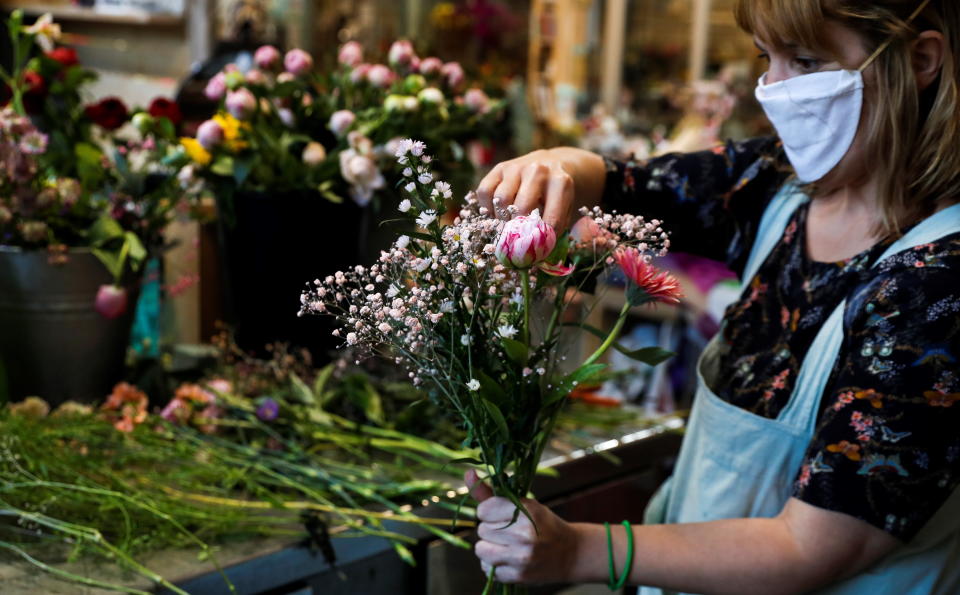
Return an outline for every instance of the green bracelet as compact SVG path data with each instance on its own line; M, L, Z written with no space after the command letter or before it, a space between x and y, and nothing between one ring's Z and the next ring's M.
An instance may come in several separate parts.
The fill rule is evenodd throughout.
M627 582L631 569L634 550L634 539L632 529L629 521L625 520L620 523L624 526L627 538L627 550L624 570L619 579L617 579L613 554L612 537L609 523L605 522L604 524L606 532L608 554L609 572L610 578L608 586L612 592L623 588Z

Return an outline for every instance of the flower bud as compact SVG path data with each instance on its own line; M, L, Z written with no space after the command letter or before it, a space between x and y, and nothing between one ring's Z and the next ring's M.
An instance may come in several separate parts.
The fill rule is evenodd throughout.
M225 104L228 112L233 116L239 120L244 120L250 117L257 107L257 101L254 95L247 88L242 88L228 93Z
M288 51L284 59L284 66L287 71L296 76L300 76L305 74L313 68L313 59L308 53L300 49L293 49Z
M461 65L457 62L450 62L443 65L441 73L445 80L447 85L452 89L456 89L465 81L465 74Z
M418 99L423 103L436 104L440 104L444 102L445 98L442 91L434 87L429 87L422 90L418 95Z
M227 90L235 90L241 87L245 82L245 77L238 69L225 73L225 83Z
M226 91L226 76L223 72L219 72L207 82L204 93L207 98L212 101L219 101L223 96Z
M505 266L518 269L526 269L546 259L553 249L556 243L556 236L553 228L540 218L539 211L535 209L529 216L518 216L505 223L496 243L495 254L499 262Z
M330 118L328 125L328 127L336 136L341 137L345 134L353 124L356 118L355 114L349 110L340 110L333 113Z
M443 66L443 62L437 57L430 57L423 59L419 65L419 73L425 76L431 76L439 74Z
M254 62L261 69L270 71L276 69L279 65L281 56L279 50L275 47L271 45L264 45L257 49L254 55Z
M338 61L339 63L353 68L359 65L362 61L363 48L357 41L350 41L342 45L338 53Z
M137 130L143 134L147 134L153 127L154 121L153 117L144 112L138 112L131 119L132 123Z
M312 167L316 166L323 162L326 158L326 152L324 146L318 142L312 141L305 146L302 155L302 159L305 165Z
M97 293L95 300L95 310L106 319L114 319L120 317L126 312L127 306L127 294L126 289L112 285L101 285Z
M426 85L426 80L422 75L416 74L411 74L404 79L403 88L406 93L411 94L415 94L422 90Z
M350 81L354 84L358 84L366 80L371 67L369 64L361 63L352 69L349 75Z
M278 108L277 111L278 116L283 124L289 128L293 128L296 122L294 113L290 109L286 108Z
M464 96L464 105L473 112L482 114L489 111L489 99L485 92L479 89L474 88L468 90Z
M197 140L204 149L211 150L220 144L224 141L224 131L220 124L213 120L207 120L198 127L197 136Z

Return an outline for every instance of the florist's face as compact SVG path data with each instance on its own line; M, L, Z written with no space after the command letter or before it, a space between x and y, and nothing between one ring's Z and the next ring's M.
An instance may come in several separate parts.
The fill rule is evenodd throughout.
M868 59L869 54L865 46L865 40L854 30L829 20L825 25L825 38L834 40L834 50L804 48L796 44L788 43L781 47L765 41L758 35L754 40L763 57L769 61L769 67L764 80L769 84L812 73L843 69L856 70ZM840 187L862 183L868 174L865 157L864 124L870 109L866 96L860 119L860 127L852 145L840 163L816 184L823 192L828 193ZM865 85L870 86L874 80L872 66L866 69L863 74Z

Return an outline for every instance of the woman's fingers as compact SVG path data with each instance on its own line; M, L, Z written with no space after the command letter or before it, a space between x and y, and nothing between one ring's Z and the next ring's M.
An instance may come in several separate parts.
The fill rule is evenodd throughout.
M493 491L487 484L481 481L475 469L469 469L465 472L464 479L465 483L469 490L471 495L476 501L481 503L493 496Z
M481 181L476 190L478 200L482 206L487 208L488 212L491 216L495 216L492 200L494 196L494 192L502 181L505 164L501 163L494 167Z
M532 162L525 166L521 175L521 181L513 203L516 207L518 214L525 215L542 205L550 178L550 167L543 162Z
M574 183L572 177L560 167L554 167L551 172L544 202L544 211L542 215L543 220L559 232L568 228L570 213L574 199Z

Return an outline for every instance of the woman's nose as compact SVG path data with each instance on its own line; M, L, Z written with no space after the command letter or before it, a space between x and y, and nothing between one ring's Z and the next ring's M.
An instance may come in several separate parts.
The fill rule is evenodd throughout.
M786 67L781 61L775 59L770 61L769 68L765 76L764 84L768 85L792 78Z

